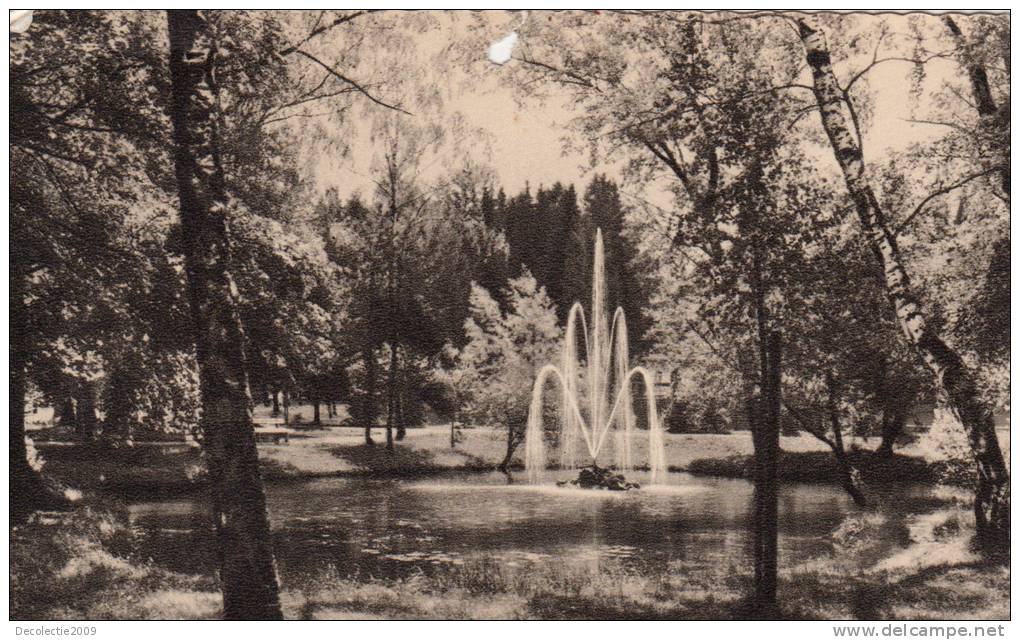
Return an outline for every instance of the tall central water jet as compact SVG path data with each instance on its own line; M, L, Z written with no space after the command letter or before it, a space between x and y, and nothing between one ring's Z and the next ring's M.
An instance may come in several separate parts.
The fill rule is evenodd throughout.
M543 410L544 388L550 377L558 381L562 396L560 407L560 468L572 469L578 466L579 442L584 443L590 465L595 465L610 432L614 432L613 449L616 468L621 471L633 470L632 443L636 422L632 402L631 386L636 376L643 380L648 420L648 462L652 483L661 480L666 469L663 438L657 414L653 378L644 367L630 367L626 320L622 308L616 308L610 326L606 312L605 259L601 229L596 232L593 267L592 302L590 324L586 321L582 304L575 301L568 315L560 366L550 363L539 369L533 388L526 435L525 466L530 478L534 480L547 464L544 439ZM581 379L582 368L578 351L578 335L584 340L584 386Z

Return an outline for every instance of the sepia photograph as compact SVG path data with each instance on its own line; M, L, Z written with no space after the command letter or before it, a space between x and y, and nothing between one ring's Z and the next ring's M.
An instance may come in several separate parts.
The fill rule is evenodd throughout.
M55 9L9 11L9 632L20 635L104 635L88 621L275 620L426 620L785 621L793 631L822 620L821 636L1003 636L1010 610L1010 15L1008 11L411 10Z

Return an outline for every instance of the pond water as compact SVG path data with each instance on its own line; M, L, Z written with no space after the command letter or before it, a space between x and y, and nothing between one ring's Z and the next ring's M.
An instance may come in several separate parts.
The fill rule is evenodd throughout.
M628 492L595 491L555 487L553 476L538 486L497 473L474 473L417 480L392 480L337 478L268 484L267 497L280 573L285 585L292 585L333 565L341 576L399 577L420 571L430 572L480 559L492 559L512 567L553 560L597 567L610 560L650 572L681 566L745 564L750 546L749 525L753 488L747 481L670 474L669 483ZM215 564L215 547L204 495L183 499L132 503L127 514L142 543L137 552L162 566L190 573L202 573ZM786 566L830 552L831 534L856 507L837 486L791 483L782 486L779 503L781 563ZM891 528L906 515L933 509L929 488L904 484L889 492L895 499L872 493L878 508L893 515Z

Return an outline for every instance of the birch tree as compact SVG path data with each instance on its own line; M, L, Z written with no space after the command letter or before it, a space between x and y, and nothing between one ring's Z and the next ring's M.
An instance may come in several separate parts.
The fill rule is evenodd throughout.
M198 11L174 10L167 12L170 38L171 114L185 261L198 361L202 404L202 423L212 491L212 505L220 552L220 577L223 593L223 613L227 619L278 619L282 617L269 526L254 437L250 394L244 356L244 338L237 306L237 290L230 271L231 244L228 221L230 207L219 153L219 91L215 71L219 51L209 16Z
M937 389L967 433L977 468L977 485L974 506L979 543L988 550L1008 549L1010 521L1009 508L1009 478L995 431L991 406L979 395L974 375L957 352L948 345L932 326L912 288L893 233L869 180L859 142L850 128L844 113L850 98L843 92L833 73L831 55L823 32L814 17L798 16L795 20L812 76L813 90L823 126L851 197L860 223L883 270L887 291L904 334L933 375Z

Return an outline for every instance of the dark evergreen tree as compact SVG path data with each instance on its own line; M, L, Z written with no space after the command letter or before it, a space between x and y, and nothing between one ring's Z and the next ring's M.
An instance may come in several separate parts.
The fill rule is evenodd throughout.
M644 278L637 249L624 232L625 211L616 183L598 174L585 191L582 212L574 185L555 184L549 188L539 187L533 198L529 187L502 205L502 192L491 202L483 201L484 221L504 230L509 247L508 274L517 276L526 268L546 290L556 307L559 320L563 323L573 303L579 300L587 309L592 295L592 263L596 230L602 229L606 257L607 307L611 314L619 305L627 315L629 339L635 351L640 352L649 322L644 313L651 288ZM506 272L498 279L505 282Z
M633 353L640 353L643 348L643 337L650 324L644 311L648 304L651 287L639 262L639 252L624 231L625 209L621 201L618 186L603 175L596 175L585 191L583 199L584 213L574 226L570 235L567 256L569 263L563 276L566 282L564 291L568 309L573 300L580 300L585 304L590 299L592 283L592 259L596 230L601 229L604 243L607 292L607 308L611 314L618 306L623 308L627 318L629 339Z

